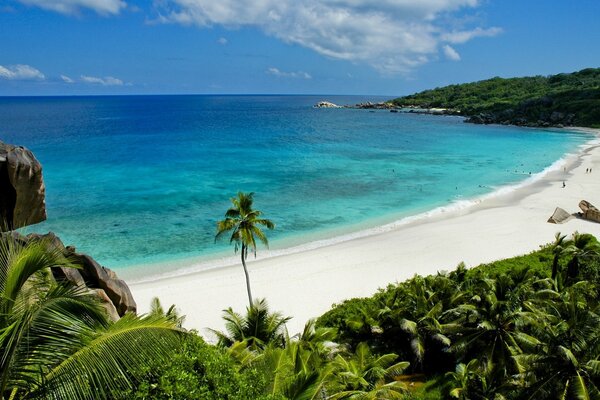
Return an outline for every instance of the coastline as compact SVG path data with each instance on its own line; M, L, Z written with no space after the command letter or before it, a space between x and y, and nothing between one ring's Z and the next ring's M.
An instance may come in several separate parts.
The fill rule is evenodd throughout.
M266 252L261 250L257 259L248 262L254 295L267 298L272 309L294 318L287 324L290 335L300 331L306 320L327 311L332 304L353 297L367 296L390 283L403 280L417 273L426 275L442 270L450 270L463 260L468 268L498 259L527 253L552 240L555 232L570 234L577 230L600 236L600 224L575 219L562 226L545 222L557 206L576 213L578 202L583 198L595 203L600 203L600 184L593 184L595 173L585 174L586 167L600 168L600 130L583 128L578 130L596 134L596 138L586 143L577 154L568 155L543 172L520 183L470 201L439 208L380 227L288 249L284 252ZM152 276L150 280L134 282L130 285L141 312L147 311L152 297L158 296L164 305L175 304L186 317L185 327L197 329L205 335L204 327L222 329L222 310L230 306L237 311L243 311L247 304L243 273L239 264L227 265L238 260L232 257L210 269L184 268L172 276Z

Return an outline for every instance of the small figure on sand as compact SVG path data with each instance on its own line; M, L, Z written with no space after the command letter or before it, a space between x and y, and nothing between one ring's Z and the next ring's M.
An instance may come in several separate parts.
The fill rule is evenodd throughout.
M563 181L562 186L564 189L566 186L565 181Z

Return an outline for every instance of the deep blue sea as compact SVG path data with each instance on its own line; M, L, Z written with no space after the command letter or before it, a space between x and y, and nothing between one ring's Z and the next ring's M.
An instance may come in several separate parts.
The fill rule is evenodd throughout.
M47 195L48 220L29 230L56 232L66 243L92 255L103 264L125 274L133 266L191 258L210 259L234 253L226 241L214 244L215 224L229 206L229 199L239 191L255 192L255 206L276 223L276 229L269 233L272 248L278 249L386 223L435 208L489 193L500 187L517 183L546 169L566 153L574 151L589 138L583 134L564 131L464 124L461 118L347 109L315 109L311 106L322 99L345 105L379 98L326 96L124 96L120 97L44 97L0 98L0 140L29 147L43 164Z

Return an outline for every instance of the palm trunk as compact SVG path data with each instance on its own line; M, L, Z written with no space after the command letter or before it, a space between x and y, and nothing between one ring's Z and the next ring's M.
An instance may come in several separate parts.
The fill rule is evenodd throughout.
M245 261L246 257L247 249L246 245L242 244L241 253L241 259L245 275L246 281L247 290L249 302L249 306L252 307L252 298L250 285L249 276L247 268Z
M553 259L552 269L552 273L551 278L554 280L556 277L558 273L558 268L559 256L557 255L555 255Z

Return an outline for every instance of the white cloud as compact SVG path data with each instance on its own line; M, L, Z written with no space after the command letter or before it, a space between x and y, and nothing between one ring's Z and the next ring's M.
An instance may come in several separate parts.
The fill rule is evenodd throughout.
M441 39L450 43L457 44L461 44L466 42L476 37L491 37L496 36L502 32L502 28L495 27L484 29L479 27L474 29L465 31L456 31L445 33L441 36Z
M157 9L159 13L158 22L166 22L207 27L218 25L233 29L245 26L256 27L268 34L286 42L301 45L327 57L368 64L382 72L391 73L406 72L435 58L445 43L462 43L478 36L493 36L500 32L499 28L477 28L455 32L444 26L450 19L451 13L466 8L478 7L479 0L381 0L376 2L365 0L161 0Z
M98 84L104 86L123 86L124 82L121 80L117 78L111 77L106 77L102 78L82 75L81 80L86 83L94 84Z
M222 45L226 45L228 44L228 40L226 38L222 37L217 40L217 43Z
M447 58L453 61L459 61L461 58L459 53L453 48L449 45L443 45L442 49L444 53Z
M282 71L277 68L273 67L271 67L267 69L266 73L274 76L286 78L288 78L312 79L311 75L307 73L302 71L292 72L286 72Z
M60 77L65 83L69 83L70 84L75 82L74 80L69 77L65 75L60 75Z
M34 6L68 15L76 14L83 9L90 9L101 15L116 15L128 5L122 0L18 0L22 3L27 5Z
M0 78L11 80L44 80L45 78L44 74L37 69L28 65L20 64L6 67L0 65Z

